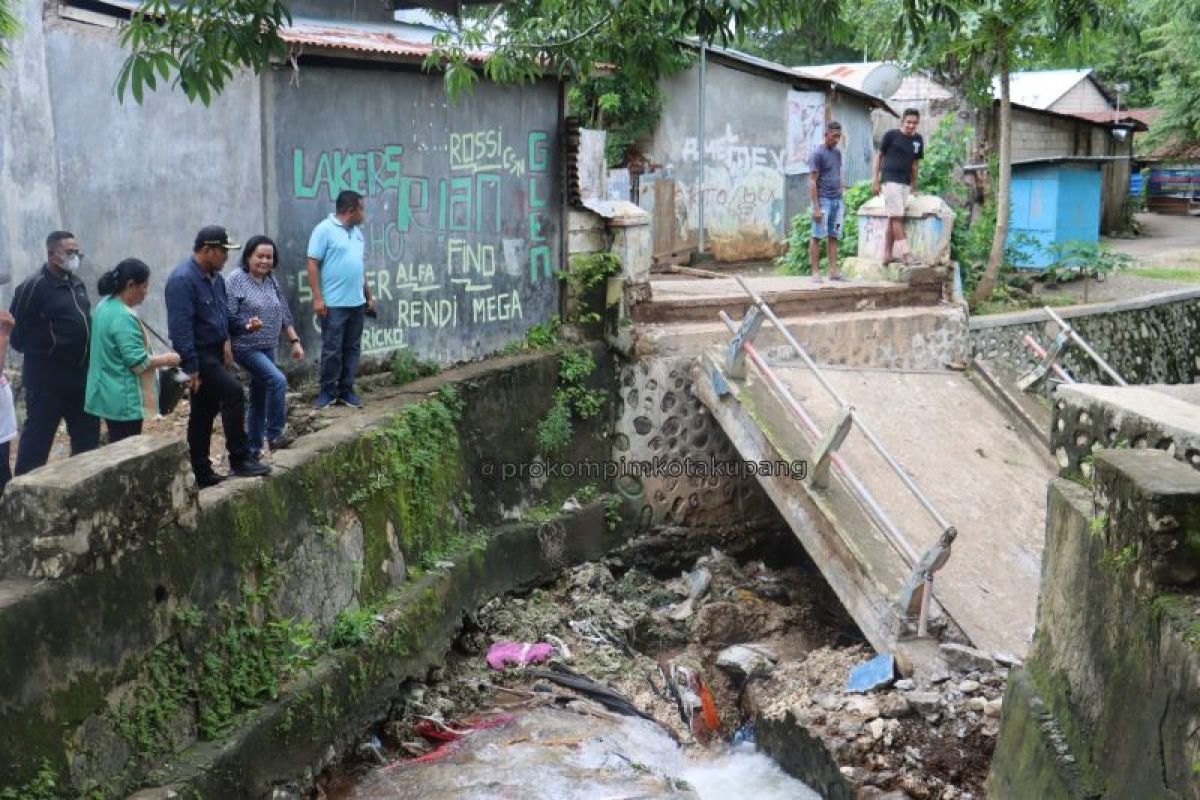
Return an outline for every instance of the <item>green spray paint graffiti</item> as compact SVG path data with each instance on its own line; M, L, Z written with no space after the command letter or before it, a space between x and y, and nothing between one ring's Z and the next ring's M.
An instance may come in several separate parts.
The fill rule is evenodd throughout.
M524 134L518 147L502 128L449 133L444 145L435 148L391 143L373 149L308 151L298 146L290 150L291 199L325 206L343 190L354 190L367 197L367 221L363 226L367 244L368 282L381 306L382 325L369 325L364 333L363 350L368 353L411 346L413 338L422 334L436 336L439 330L502 325L523 321L534 286L556 280L555 245L557 209L553 207L552 137L542 130ZM303 271L296 272L296 300L310 306L311 291ZM436 177L419 173L430 170L431 161L440 161L449 171Z

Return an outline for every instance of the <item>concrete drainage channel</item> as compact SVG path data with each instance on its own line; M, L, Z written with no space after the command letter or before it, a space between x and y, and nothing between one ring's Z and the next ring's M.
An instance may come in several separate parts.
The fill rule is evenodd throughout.
M365 734L353 756L318 778L314 796L334 800L371 800L406 796L480 798L538 795L557 798L660 797L713 798L744 794L763 798L828 797L981 798L998 726L1005 671L996 664L961 662L962 672L919 685L905 680L863 695L844 691L848 672L873 656L817 570L785 528L721 536L675 528L633 539L596 561L565 569L553 582L529 592L495 597L469 618L442 665L403 686L393 711Z
M667 486L622 503L581 480L496 480L487 468L537 460L533 434L551 407L566 356L536 353L464 367L374 396L368 410L338 417L278 455L271 479L230 483L196 496L179 442L135 438L15 480L0 506L0 641L40 643L4 651L0 664L8 704L0 707L0 796L122 798L138 786L137 798L320 797L348 791L344 778L362 779L357 796L372 797L372 781L413 776L465 778L463 761L481 752L534 767L513 774L519 797L553 768L568 776L562 797L626 796L635 785L686 796L729 796L728 780L795 797L796 785L766 758L728 745L756 738L786 771L828 797L901 790L916 798L981 794L1004 678L987 663L964 664L972 673L850 697L842 691L849 668L871 658L834 596L770 506L751 491L712 492L719 513L686 528L652 525L647 502L670 503ZM561 462L604 461L613 452L611 424L599 416L576 422ZM554 663L490 671L484 659L494 641L562 645ZM611 360L597 347L588 390L616 396L617 378ZM110 487L132 482L157 503L112 505ZM602 778L627 788L607 793L585 789ZM434 747L447 738L463 742L450 756ZM59 534L90 529L85 541Z

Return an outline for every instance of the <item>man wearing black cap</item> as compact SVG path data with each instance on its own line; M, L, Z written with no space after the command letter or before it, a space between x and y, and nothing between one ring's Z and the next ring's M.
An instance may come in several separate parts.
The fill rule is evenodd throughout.
M233 474L244 477L267 475L271 468L251 460L244 425L244 398L241 385L225 366L225 354L229 336L241 333L229 315L223 278L219 274L227 260L229 250L239 248L222 226L205 226L197 234L192 255L173 270L165 289L169 333L174 349L180 355L182 368L190 377L191 404L187 435L192 466L199 486L203 488L219 483L224 477L213 470L209 457L213 420L220 412ZM244 330L253 331L261 327L261 320L251 318Z

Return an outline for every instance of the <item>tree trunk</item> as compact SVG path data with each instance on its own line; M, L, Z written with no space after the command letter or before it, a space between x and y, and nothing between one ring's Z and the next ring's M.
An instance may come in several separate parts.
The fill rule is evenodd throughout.
M999 70L1001 95L1000 104L997 198L995 231L985 271L971 298L972 304L977 304L986 300L995 288L1003 261L1009 223L1011 200L1010 186L1011 180L1011 113L1010 90L1010 56L1006 39L1002 36L997 43L1000 50Z

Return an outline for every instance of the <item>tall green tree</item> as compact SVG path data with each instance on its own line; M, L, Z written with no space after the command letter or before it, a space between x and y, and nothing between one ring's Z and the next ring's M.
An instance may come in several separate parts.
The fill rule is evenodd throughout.
M1161 143L1172 141L1194 141L1200 139L1200 0L1152 0L1149 18L1154 21L1144 34L1150 48L1146 54L1147 60L1158 69L1160 77L1154 93L1154 105L1162 111L1151 130L1152 140Z
M1102 0L866 0L857 27L863 37L873 37L874 48L886 48L916 66L924 68L949 85L958 87L980 107L990 108L993 78L998 84L999 113L996 154L998 163L996 222L989 258L971 299L976 304L988 298L995 287L1004 258L1011 206L1011 74L1034 55L1073 40L1090 25L1096 25L1102 17Z

